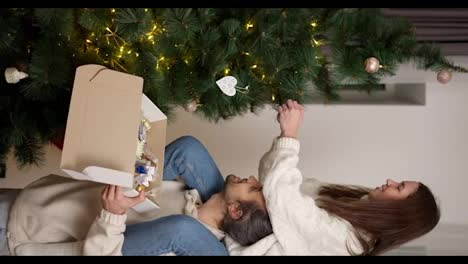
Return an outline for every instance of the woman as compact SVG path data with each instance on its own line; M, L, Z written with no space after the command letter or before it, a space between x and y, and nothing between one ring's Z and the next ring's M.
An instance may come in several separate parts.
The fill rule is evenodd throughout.
M274 233L249 247L243 247L228 239L227 244L230 255L377 255L425 234L436 226L440 217L440 212L434 197L429 188L420 182L410 181L396 182L388 179L385 184L374 189L343 185L321 185L317 180L311 179L303 180L303 176L297 167L300 144L297 138L297 132L303 118L304 108L295 101L290 100L278 108L278 119L281 131L280 137L275 139L270 150L263 157L260 164L260 180L264 183L263 190ZM319 196L314 199L314 194Z

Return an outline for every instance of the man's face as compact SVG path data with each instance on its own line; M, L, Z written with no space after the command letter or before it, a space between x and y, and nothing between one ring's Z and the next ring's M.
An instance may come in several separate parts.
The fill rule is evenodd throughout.
M263 186L253 175L248 178L241 179L241 178L234 175L228 175L225 181L224 188L224 195L226 202L255 202L262 208L266 211L266 206L264 197L262 191Z

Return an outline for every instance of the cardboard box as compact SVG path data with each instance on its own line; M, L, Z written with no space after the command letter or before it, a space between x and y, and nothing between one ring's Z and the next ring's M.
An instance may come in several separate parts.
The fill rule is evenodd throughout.
M167 118L143 93L143 79L140 77L108 69L99 65L85 65L77 68L74 83L70 106L60 167L68 176L80 180L87 180L121 186L125 187L125 195L132 197L139 194L134 188L134 176L139 123L142 119L142 113L152 126L147 135L147 145L159 160L157 175L147 190L146 201L132 208L138 212L143 213L159 208L159 194L161 190L166 132Z

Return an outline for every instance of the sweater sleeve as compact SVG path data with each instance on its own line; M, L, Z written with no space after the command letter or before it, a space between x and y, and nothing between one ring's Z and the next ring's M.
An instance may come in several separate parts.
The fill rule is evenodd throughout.
M126 226L125 224L127 216L126 214L122 215L116 215L102 209L100 215L96 218L88 232L83 245L83 255L122 255L121 251L124 240L124 233Z
M300 144L298 140L291 138L282 137L274 140L271 150L262 158L263 182L264 182L263 191L275 235L282 248L287 252L299 252L300 248L307 247L306 242L300 240L314 235L314 229L318 228L323 217L325 217L323 210L317 207L313 198L304 194L300 191L300 187L303 181L303 177L300 171L297 167L299 159L299 154Z
M265 153L260 162L259 169L259 179L263 184L268 178L271 185L272 180L276 183L279 180L285 180L289 181L293 179L285 179L285 177L273 177L274 179L269 179L273 176L278 175L278 170L281 171L297 170L298 158L300 147L299 141L293 138L281 137L274 139L273 143L269 151ZM298 170L299 174L295 173L293 178L297 181L294 181L300 185L302 181L302 176Z

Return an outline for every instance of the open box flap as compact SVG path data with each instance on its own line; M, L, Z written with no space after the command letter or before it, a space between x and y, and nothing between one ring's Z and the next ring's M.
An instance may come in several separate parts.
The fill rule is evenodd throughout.
M78 172L73 170L64 169L62 170L75 179L82 180L88 180L96 182L104 183L109 184L116 185L128 188L133 188L133 174L123 172L96 166L90 166L85 168L82 172Z
M156 204L147 198L142 202L132 207L132 211L133 210L139 213L145 213L150 212L155 209L159 209L160 207ZM132 189L127 189L124 191L124 195L130 197L135 197L139 195L138 191L134 190L136 189L130 188Z
M167 119L166 115L158 108L156 106L144 93L142 96L141 112L142 111L144 117L151 123Z

